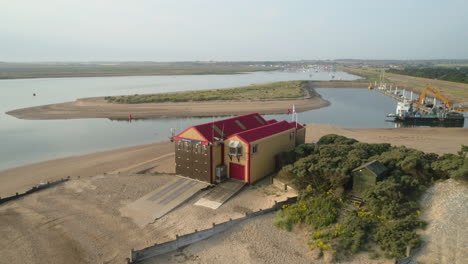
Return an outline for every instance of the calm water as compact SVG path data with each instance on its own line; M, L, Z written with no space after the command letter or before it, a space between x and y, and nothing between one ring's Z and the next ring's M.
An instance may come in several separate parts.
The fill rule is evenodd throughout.
M20 120L3 113L17 108L70 101L83 97L180 91L232 87L267 82L291 80L329 80L330 74L326 72L313 73L312 78L309 73L287 72L259 72L250 74L228 75L162 76L75 78L8 80L0 80L0 170L39 161L121 147L167 140L171 126L178 131L192 125L220 118L172 118L153 120L140 120L129 122L104 119L46 120ZM323 123L349 127L395 127L392 123L385 122L384 115L395 110L395 102L381 94L363 89L318 89L319 93L333 104L328 107L299 114L300 123ZM358 77L342 72L335 72L336 79L351 80ZM266 118L289 119L288 115L274 115ZM38 95L33 97L33 92Z

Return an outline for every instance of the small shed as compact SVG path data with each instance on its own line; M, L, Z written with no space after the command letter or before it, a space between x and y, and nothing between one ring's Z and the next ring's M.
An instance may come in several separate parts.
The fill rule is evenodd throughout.
M379 181L383 179L387 171L387 169L383 164L376 160L374 160L369 162L358 167L352 171L353 183L353 192L357 194L361 194L368 189L373 186Z

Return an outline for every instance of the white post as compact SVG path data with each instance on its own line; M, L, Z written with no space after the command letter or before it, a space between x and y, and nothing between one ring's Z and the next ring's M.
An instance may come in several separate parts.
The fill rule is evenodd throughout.
M293 103L292 114L292 121L295 121L296 109L295 111L295 106Z
M297 113L294 115L296 115L295 118L295 127L297 130L298 117Z
M410 101L413 101L413 91L411 91L410 96Z

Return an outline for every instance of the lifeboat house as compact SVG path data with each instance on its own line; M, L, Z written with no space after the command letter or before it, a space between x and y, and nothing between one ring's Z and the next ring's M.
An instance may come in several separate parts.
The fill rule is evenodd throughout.
M305 142L305 127L295 122L265 120L258 112L208 123L192 126L183 131L174 137L176 162L176 174L211 183L218 183L228 178L233 178L249 183L253 183L277 170L277 155L283 152L292 150L296 146Z

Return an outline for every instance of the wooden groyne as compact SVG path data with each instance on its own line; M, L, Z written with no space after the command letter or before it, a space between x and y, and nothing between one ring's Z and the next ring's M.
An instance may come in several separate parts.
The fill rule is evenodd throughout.
M23 193L18 193L18 192L14 195L13 196L5 197L4 198L0 197L0 205L6 203L10 201L15 200L20 198L31 194L42 190L47 189L70 180L70 177L66 177L68 178L57 180L58 181L49 182L35 186Z

